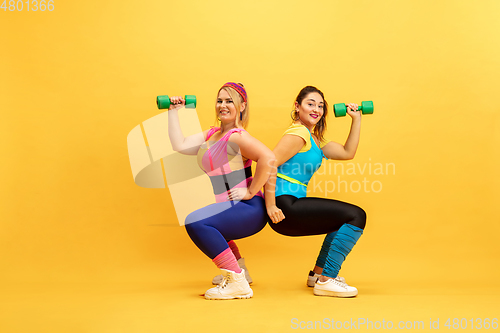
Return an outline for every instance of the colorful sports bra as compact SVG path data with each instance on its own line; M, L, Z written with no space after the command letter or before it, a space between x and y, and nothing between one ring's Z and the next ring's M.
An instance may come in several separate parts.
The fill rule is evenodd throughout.
M237 128L229 130L222 138L217 141L209 141L209 138L215 133L221 129L217 127L211 127L207 134L207 138L198 151L197 157L199 166L210 178L217 203L227 201L228 191L233 188L248 188L253 179L251 168L252 160L243 161L243 158L239 151L239 146L228 141L232 133L241 133L244 129ZM255 195L263 197L262 191L260 191Z
M307 196L307 186L314 173L318 170L322 163L322 160L325 156L314 140L309 130L303 125L292 124L283 135L290 134L300 136L305 140L304 148L308 150L302 149L287 161L278 167L277 174L275 196L284 195L291 195L299 198Z

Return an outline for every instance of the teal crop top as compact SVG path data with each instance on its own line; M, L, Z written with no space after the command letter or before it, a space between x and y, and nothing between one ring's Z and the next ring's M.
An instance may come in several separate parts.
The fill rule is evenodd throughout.
M306 146L308 146L304 130L307 130L310 142L310 149L304 152L299 152L283 164L277 168L278 176L276 180L276 185L275 196L286 195L291 195L299 198L307 196L307 185L314 173L318 170L322 163L322 160L325 156L314 140L309 130L304 125L292 125L283 135L290 134L300 136L306 140ZM304 133L298 133L299 131Z

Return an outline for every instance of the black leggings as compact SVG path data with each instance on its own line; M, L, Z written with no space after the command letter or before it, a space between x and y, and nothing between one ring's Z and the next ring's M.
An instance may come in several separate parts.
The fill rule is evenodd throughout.
M357 206L347 203L331 199L308 197L299 198L289 195L281 195L276 198L276 204L283 212L285 219L278 223L268 222L273 230L281 234L289 236L300 236L326 234L336 231L345 223L353 225L359 228L364 229L366 222L366 214L364 210Z

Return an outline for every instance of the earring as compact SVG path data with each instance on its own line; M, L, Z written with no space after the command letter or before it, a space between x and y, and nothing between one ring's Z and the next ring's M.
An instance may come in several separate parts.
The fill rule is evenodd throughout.
M291 115L292 120L295 121L299 118L297 116L298 114L298 110L292 110Z

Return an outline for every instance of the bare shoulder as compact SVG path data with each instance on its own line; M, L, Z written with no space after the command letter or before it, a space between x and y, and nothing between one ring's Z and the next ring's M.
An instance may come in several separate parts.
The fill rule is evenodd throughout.
M252 140L253 138L246 130L242 130L231 134L229 137L228 141L233 142L238 144L241 143L248 141L248 140Z

